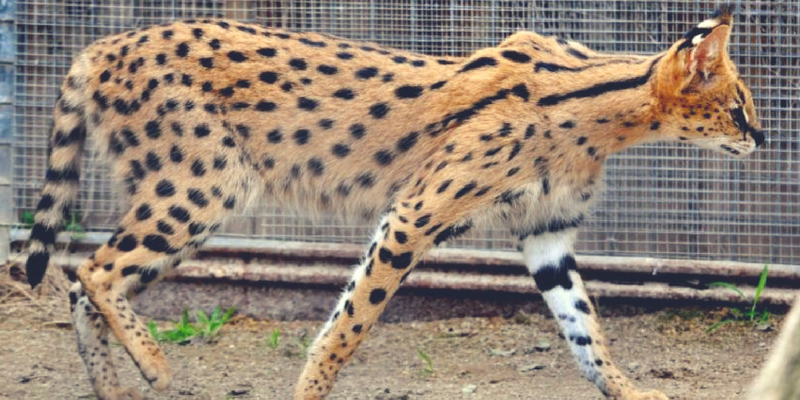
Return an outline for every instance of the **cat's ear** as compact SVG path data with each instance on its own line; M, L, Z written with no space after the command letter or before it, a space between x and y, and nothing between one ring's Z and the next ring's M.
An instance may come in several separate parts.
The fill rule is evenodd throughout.
M670 86L678 92L688 87L692 82L707 81L728 59L727 46L730 38L732 18L732 6L726 6L719 9L708 19L700 23L685 34L683 38L674 44L668 53L666 61L669 75Z

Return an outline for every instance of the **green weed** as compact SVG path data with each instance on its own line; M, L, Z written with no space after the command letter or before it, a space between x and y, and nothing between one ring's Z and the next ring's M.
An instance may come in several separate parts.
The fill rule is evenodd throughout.
M276 350L279 345L280 341L281 333L280 329L276 328L272 331L271 335L268 339L267 344L271 349Z
M423 370L421 372L423 376L429 376L435 374L435 369L431 358L422 348L417 348L417 354L423 362L424 366Z
M762 295L766 285L768 272L768 265L764 265L763 269L760 275L758 286L756 288L751 307L744 310L737 308L731 308L726 316L713 324L705 332L712 333L724 326L732 323L741 322L749 324L762 323L767 323L771 317L767 309L762 312L757 310L758 303ZM708 285L712 287L719 287L730 290L742 298L747 298L737 286L727 282L713 282Z
M152 320L148 322L148 328L152 336L156 341L183 344L190 342L194 338L202 338L207 339L212 338L219 334L221 327L230 320L235 311L233 307L229 308L222 314L220 307L215 307L210 317L201 310L196 310L196 324L190 323L188 309L184 310L179 321L172 321L174 328L167 330L159 330L156 323Z

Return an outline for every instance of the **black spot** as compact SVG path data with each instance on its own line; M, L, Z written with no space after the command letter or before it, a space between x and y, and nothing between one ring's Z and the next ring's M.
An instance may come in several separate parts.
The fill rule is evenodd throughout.
M392 58L393 61L398 64L402 64L406 62L407 60L407 58L403 56L396 56Z
M332 147L331 152L336 156L340 158L343 158L347 156L351 151L350 147L345 144L339 143L340 144L336 144Z
M174 33L172 30L166 30L162 32L162 35L163 39L167 40L171 39Z
M650 130L658 130L660 126L660 122L658 121L654 121L650 126Z
M413 60L411 63L412 66L417 67L421 67L425 66L426 62L423 60Z
M139 270L140 278L140 282L145 285L150 283L154 281L158 277L158 273L159 273L158 269L152 268L142 268Z
M511 89L512 94L516 95L522 99L526 102L529 100L530 94L528 89L526 85L524 84L518 84Z
M204 33L202 29L198 28L192 29L193 35L196 39L201 39Z
M137 239L132 235L130 234L123 237L118 243L117 248L120 251L127 252L131 251L136 248L138 244Z
M378 253L378 257L381 262L385 264L390 262L393 256L393 254L388 248L382 247L381 247Z
M207 81L202 84L202 90L205 92L211 92L213 89L213 83L209 81Z
M160 124L159 122L154 120L155 121L150 121L146 123L145 128L146 134L149 138L154 139L158 139L161 135L161 129Z
M300 38L299 41L300 42L309 46L322 48L320 47L326 47L326 43L321 41L314 41L307 38Z
M188 222L191 218L190 214L188 210L182 207L173 205L169 207L168 212L169 215L176 220L182 223Z
M236 124L234 128L237 133L244 138L249 138L250 136L250 130L249 126L242 124Z
M200 234L204 232L206 228L205 224L193 222L189 224L189 228L188 228L190 235L195 236Z
M108 81L111 77L111 73L109 70L105 70L100 76L100 82L103 83Z
M561 124L560 125L561 128L567 129L571 129L575 127L576 125L575 121L569 120L571 121L566 121Z
M588 305L584 300L580 299L576 301L575 305L576 309L577 309L584 313L588 315L592 313L591 312L590 309Z
M382 150L375 153L374 156L375 161L380 165L383 166L389 165L393 160L394 156L392 152L386 150Z
M355 93L350 89L340 89L333 93L334 97L335 97L347 100L351 100L355 97Z
M224 29L229 29L230 25L228 22L223 21L219 21L218 23L217 21L217 25L223 28Z
M327 130L332 128L334 124L334 121L330 119L322 119L318 121L318 125L322 128Z
M247 60L247 57L242 53L238 51L230 51L227 56L231 61L236 62L243 62Z
M383 289L373 289L370 293L369 300L371 304L376 305L380 303L385 300L387 294L385 290Z
M131 168L131 172L134 178L139 179L139 180L144 178L146 174L146 172L139 161L137 160L131 160L130 162Z
M471 182L465 185L456 193L454 199L458 199L466 195L470 192L476 187L477 187L477 182L473 181L471 181Z
M479 57L465 65L457 72L461 73L480 68L485 67L492 66L496 66L497 62L494 58L488 57Z
M300 129L296 131L295 131L293 135L293 137L295 141L298 145L303 145L307 144L311 137L311 132L307 129Z
M360 139L364 137L365 133L365 126L359 123L357 123L350 126L349 129L350 134L356 139Z
M373 186L375 181L375 180L374 176L370 173L366 172L368 173L363 173L356 177L356 183L358 183L361 187L365 188L369 188Z
M267 156L263 161L262 163L265 169L273 169L275 165L275 160L271 157Z
M387 103L379 103L370 107L369 113L373 118L378 119L385 117L389 111L389 107Z
M361 333L363 328L361 324L357 324L352 327L352 331L357 334L359 334Z
M395 231L394 235L396 240L399 244L404 244L407 242L408 238L407 234L405 232L399 231Z
M181 81L182 84L186 86L191 86L193 81L192 77L191 76L186 74L182 74Z
M222 89L220 89L219 94L224 97L229 97L233 96L234 92L234 88L230 86Z
M184 42L181 43L176 46L176 54L177 56L182 58L187 56L189 51L189 47L188 43Z
M276 50L273 48L262 48L257 50L256 49L256 53L262 56L267 57L274 57L276 54Z
M142 244L147 248L153 252L168 253L172 254L177 252L177 250L170 247L167 240L163 236L151 234L146 236L143 240Z
M152 152L148 152L146 156L146 164L149 169L153 171L158 171L161 169L162 165L161 159L156 154Z
M131 265L133 266L124 267L121 271L121 276L124 277L131 275L137 272L137 271L139 267L135 265ZM108 264L111 265L113 268L113 264Z
M209 203L202 191L200 189L192 188L187 191L188 199L197 206L201 208L206 207ZM172 212L170 208L170 213ZM184 222L186 221L181 221Z
M373 67L364 67L366 68L359 69L355 74L357 78L364 79L368 79L377 76L378 72L377 68Z
M259 79L264 82L269 84L273 84L276 82L278 78L278 74L274 72L268 71L264 72L263 72L259 75Z
M223 207L226 209L233 209L235 205L235 197L231 196L227 198L226 198L223 203Z
M566 290L571 289L573 284L568 274L570 270L577 270L577 266L574 259L571 255L565 255L561 260L558 266L551 264L540 267L538 271L533 276L538 288L543 292L551 290L557 286L560 286Z
M236 87L241 88L249 88L251 85L250 81L246 80L238 80L235 85Z
M255 109L258 111L265 112L270 112L275 110L277 106L275 103L269 101L261 100L255 105Z
M582 136L577 139L576 144L580 146L581 145L585 144L587 142L587 138Z
M271 143L272 143L276 144L281 142L283 137L281 133L278 129L277 129L270 131L267 135L267 140Z
M324 166L323 161L317 158L310 158L307 164L309 171L315 176L321 176L324 172Z
M423 86L409 85L404 85L399 87L395 90L395 94L397 98L404 99L416 98L421 96L424 90Z
M427 214L423 216L418 218L414 223L415 227L420 228L426 225L430 222L431 216L431 214Z
M178 145L173 145L171 149L170 150L170 159L175 163L179 163L183 161L184 156L183 152L180 147L176 146Z
M531 61L531 57L526 54L519 52L511 50L505 50L500 54L505 58L512 61L519 63L526 63Z
M412 132L399 139L396 146L397 150L401 152L405 152L409 150L414 147L417 142L419 136L419 132Z
M306 70L307 68L307 63L302 59L298 58L294 58L290 60L289 65L295 70Z
M225 136L221 141L224 146L229 147L235 147L236 144L234 139L230 136Z
M158 182L155 189L156 193L159 197L172 197L175 193L175 188L174 184L170 181L165 179Z
M286 82L281 85L281 90L282 90L287 93L291 91L293 87L293 84L290 82Z
M202 66L208 69L212 68L214 67L213 58L211 57L203 57L205 58L200 58L199 61Z
M591 337L587 336L570 336L569 339L573 341L578 345L580 346L584 346L591 345L592 341Z
M434 245L438 245L451 239L456 238L462 235L472 228L472 223L470 222L456 227L450 226L444 229L435 236L434 241Z
M431 85L430 88L431 90L435 90L441 88L448 82L443 80L444 81L439 81Z
M353 58L354 57L353 54L345 52L341 52L336 54L337 57L343 60L349 60Z
M596 153L597 149L594 147L588 147L587 150L587 154L591 156L594 156Z
M404 252L391 258L391 265L393 269L405 269L409 267L413 258L413 252Z
M303 97L299 97L298 100L298 108L310 111L314 110L318 106L318 102L315 100Z
M206 169L202 161L198 159L194 161L191 167L191 170L194 176L199 177L204 176L206 172Z
M212 39L209 43L209 47L210 46L212 50L218 50L222 47L221 46L220 40L215 38L216 39Z
M207 136L211 133L210 132L208 125L204 124L200 124L195 127L194 132L197 138L202 138Z
M321 73L327 75L333 75L337 73L338 73L338 69L334 66L326 65L322 64L317 67L317 70Z

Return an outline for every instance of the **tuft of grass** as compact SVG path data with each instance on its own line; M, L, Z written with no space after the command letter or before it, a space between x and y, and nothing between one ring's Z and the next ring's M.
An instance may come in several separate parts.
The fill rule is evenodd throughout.
M229 321L235 311L234 307L228 308L223 314L220 307L215 307L210 316L200 309L195 312L196 320L196 324L190 323L188 309L184 310L179 321L172 321L173 325L172 329L164 330L159 330L156 323L152 320L148 322L148 328L154 340L161 342L167 342L181 344L189 343L192 339L197 338L209 339L218 335L222 326Z
M83 217L77 212L72 212L70 216L70 220L66 222L64 230L71 233L70 234L71 239L76 240L82 240L85 236L85 230L81 223Z
M422 348L417 348L417 354L422 361L424 366L421 372L423 376L430 376L435 373L435 369L431 358Z
M706 333L712 333L726 325L739 322L748 324L767 323L770 318L770 314L766 309L762 312L758 311L757 307L766 285L768 273L768 265L764 265L754 294L752 303L749 309L731 308L727 315L707 328ZM712 287L719 287L730 290L742 298L747 298L737 286L727 282L713 282L708 285Z
M279 345L280 341L281 333L280 329L276 328L275 328L268 339L267 344L271 349L276 350Z

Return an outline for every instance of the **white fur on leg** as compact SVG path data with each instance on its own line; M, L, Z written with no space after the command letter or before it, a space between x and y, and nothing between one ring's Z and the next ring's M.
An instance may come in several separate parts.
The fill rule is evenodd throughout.
M588 298L579 275L574 269L573 245L577 232L576 228L555 233L546 233L526 238L523 244L523 253L526 265L542 291L543 296L568 341L570 348L578 363L582 374L602 389L605 384L597 369L596 356L592 350L592 326L596 325L588 304Z

